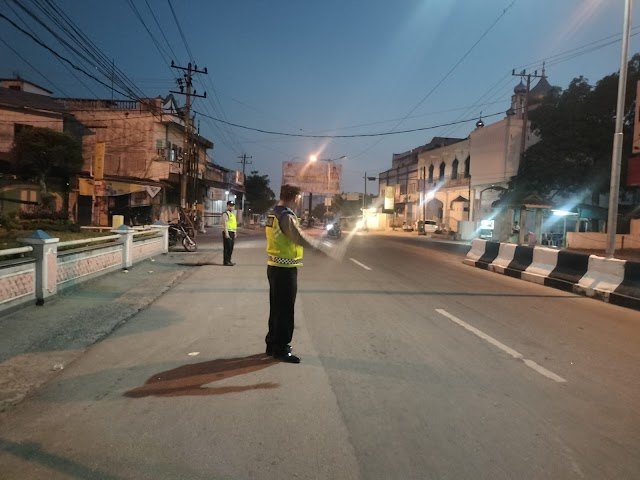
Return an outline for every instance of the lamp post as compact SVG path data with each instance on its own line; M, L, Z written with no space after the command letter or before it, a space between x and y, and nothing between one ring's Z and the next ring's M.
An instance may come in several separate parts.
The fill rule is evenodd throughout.
M609 200L609 206L607 226L607 237L606 258L613 258L615 250L616 242L617 221L620 177L622 149L623 141L623 121L624 113L625 93L627 77L627 65L628 51L632 5L632 0L625 0L625 5L619 79L615 130L613 144L611 174Z
M368 232L368 229L366 217L366 207L367 185L367 181L375 181L377 178L374 176L367 176L367 172L364 172L364 187L363 204L362 209L363 225L363 229Z

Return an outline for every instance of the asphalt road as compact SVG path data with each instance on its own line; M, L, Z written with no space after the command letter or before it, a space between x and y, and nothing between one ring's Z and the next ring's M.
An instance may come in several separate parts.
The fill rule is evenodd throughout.
M279 364L263 356L268 300L263 238L248 237L237 243L234 268L202 261L157 300L89 350L35 394L0 417L0 479L482 479L640 479L640 316L637 312L462 265L465 246L434 242L405 234L382 235L368 234L339 240L349 246L342 262L308 252L300 272L294 350L303 358L300 365Z

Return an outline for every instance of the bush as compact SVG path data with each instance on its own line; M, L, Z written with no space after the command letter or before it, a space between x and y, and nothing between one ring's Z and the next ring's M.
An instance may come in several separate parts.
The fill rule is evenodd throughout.
M39 205L30 209L19 212L19 218L23 220L32 220L36 219L41 220L49 220L68 221L69 216L68 213L62 210L57 210L41 205Z
M0 216L0 225L8 231L10 231L21 228L16 218L15 213L6 213L1 215Z
M35 218L33 219L23 219L19 221L20 228L24 230L62 231L75 232L80 232L80 226L68 220L51 219L43 218Z

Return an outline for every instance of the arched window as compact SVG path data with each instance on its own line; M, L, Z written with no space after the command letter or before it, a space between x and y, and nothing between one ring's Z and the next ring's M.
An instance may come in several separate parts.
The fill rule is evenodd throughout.
M439 181L440 180L444 180L445 174L445 162L443 161L440 165Z
M452 164L451 179L457 179L458 177L458 167L459 163L457 159L457 157L453 162Z
M434 166L432 165L430 165L429 170L428 183L433 183Z
M470 156L467 156L466 160L465 161L465 168L464 177L466 178L470 178Z

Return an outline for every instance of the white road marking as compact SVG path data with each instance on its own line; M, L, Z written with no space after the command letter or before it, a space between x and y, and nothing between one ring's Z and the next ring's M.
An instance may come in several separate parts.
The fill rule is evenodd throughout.
M350 258L350 260L363 268L367 270L372 270L371 268L354 259L355 258Z
M531 360L524 358L522 354L503 344L497 340L472 326L459 319L453 315L442 309L436 309L437 312L471 332L515 358L523 361L526 365L542 375L559 383L566 383L565 379L548 370Z

